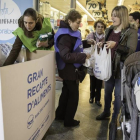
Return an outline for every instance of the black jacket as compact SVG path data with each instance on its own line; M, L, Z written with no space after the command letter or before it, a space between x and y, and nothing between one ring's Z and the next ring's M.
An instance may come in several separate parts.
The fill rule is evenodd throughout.
M75 66L72 64L77 63L83 64L85 62L86 58L86 54L82 53L74 53L72 52L77 39L76 37L73 37L67 34L63 34L65 35L60 35L58 38L58 47L60 54L60 56L65 63L66 64L64 69L62 70L58 70L59 74L60 77L65 80L77 80L78 78L78 77ZM60 28L69 28L71 29L68 24L67 25L64 21L60 21ZM80 67L79 70L81 69Z

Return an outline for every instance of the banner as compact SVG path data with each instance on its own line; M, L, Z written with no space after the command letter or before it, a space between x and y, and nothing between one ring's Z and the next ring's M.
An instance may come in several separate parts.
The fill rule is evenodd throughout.
M86 9L89 10L100 10L101 8L101 3L97 1L93 0L86 0Z
M32 7L33 7L33 0L23 0L25 1L17 0L0 0L0 44L3 43L9 43L13 44L15 39L14 35L12 33L18 26L18 20L26 9Z
M0 86L1 87L0 92L0 140L41 140L44 135L54 119L55 113L55 55L53 51L37 51L37 53L31 53L28 56L28 60L33 60L22 63L12 65L3 67L0 68L0 75L1 79Z
M103 17L102 11L100 10L96 10L92 12L93 17L98 17L99 18Z

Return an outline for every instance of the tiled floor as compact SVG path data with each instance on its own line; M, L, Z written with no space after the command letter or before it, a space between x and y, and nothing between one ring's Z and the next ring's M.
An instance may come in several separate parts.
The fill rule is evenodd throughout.
M101 99L102 107L98 107L95 103L91 104L89 104L89 94L90 96L89 87L89 76L88 74L82 84L80 84L79 91L80 89L80 93L78 109L76 113L75 119L80 120L80 126L72 128L65 128L63 125L63 121L54 121L48 130L46 134L43 139L44 140L108 140L108 125L110 120L98 121L96 121L95 117L103 111L104 101L104 89L102 89ZM62 90L56 90L56 105L55 105L57 108L59 98L61 91ZM122 134L121 130L118 130L116 140L122 140Z

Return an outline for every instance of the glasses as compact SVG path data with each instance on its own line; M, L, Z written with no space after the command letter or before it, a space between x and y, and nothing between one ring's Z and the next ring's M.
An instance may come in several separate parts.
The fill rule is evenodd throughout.
M104 28L104 26L97 26L97 28Z

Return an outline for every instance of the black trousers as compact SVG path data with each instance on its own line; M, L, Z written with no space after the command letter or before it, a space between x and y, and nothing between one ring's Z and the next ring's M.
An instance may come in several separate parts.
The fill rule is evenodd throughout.
M59 99L59 104L56 110L56 118L63 119L64 119L64 123L69 124L74 120L75 112L76 114L79 98L79 83L75 82L77 81L63 80L63 85L62 92Z
M98 79L94 76L91 76L90 74L90 98L95 98L95 101L100 101L101 95L102 82L103 81Z

